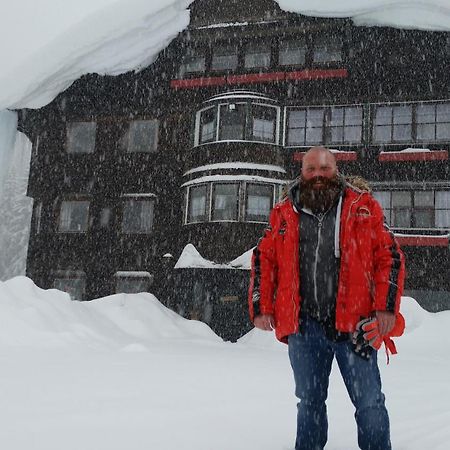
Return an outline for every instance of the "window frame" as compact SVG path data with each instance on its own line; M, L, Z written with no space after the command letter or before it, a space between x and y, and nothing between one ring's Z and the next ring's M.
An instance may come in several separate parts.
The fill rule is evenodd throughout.
M245 184L244 194L243 207L243 221L247 223L268 223L269 221L270 212L274 206L275 202L275 192L276 188L275 184L256 182L247 181ZM250 185L259 186L270 187L272 190L271 194L271 198L268 216L266 221L262 221L254 219L248 219L248 210L249 188Z
M150 288L154 281L154 276L148 272L123 271L119 271L114 274L115 283L114 284L114 294L135 294L146 293L150 292ZM119 291L119 286L118 284L120 280L125 281L135 280L144 281L146 284L145 290L134 292L129 292Z
M52 272L52 287L66 293L70 296L71 301L84 301L86 298L86 292L87 280L86 273L81 270L57 270ZM57 287L57 280L62 280L60 281L67 280L78 281L82 282L81 298L73 298L71 294L66 290Z

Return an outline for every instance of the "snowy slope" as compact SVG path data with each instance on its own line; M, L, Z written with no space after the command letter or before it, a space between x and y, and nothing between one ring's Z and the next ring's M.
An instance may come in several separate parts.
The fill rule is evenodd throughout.
M54 290L42 291L27 278L19 277L0 284L0 402L0 448L10 450L150 450L289 450L293 447L296 407L292 377L285 346L276 342L272 334L253 330L236 344L224 343L203 323L183 319L165 308L150 294L118 295L90 302L71 302L66 294ZM447 450L450 437L450 386L448 382L450 340L447 330L450 325L450 312L431 314L421 309L413 299L403 298L403 309L408 326L405 336L397 340L398 353L387 367L381 351L380 362L391 418L393 444L397 450ZM331 380L329 400L330 434L327 450L348 450L357 449L353 410L338 372L334 366Z

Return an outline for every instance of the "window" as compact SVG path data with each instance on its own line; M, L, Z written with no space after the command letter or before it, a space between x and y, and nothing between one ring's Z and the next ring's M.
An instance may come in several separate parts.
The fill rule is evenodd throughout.
M213 203L212 220L238 220L238 204L239 184L233 184L229 183L220 184L218 183L213 185Z
M201 50L197 49L189 49L188 52L183 59L183 62L180 68L180 75L182 78L185 74L194 73L199 73L205 71L206 64L206 60L205 55Z
M429 104L425 103L416 105L416 139L418 142L429 141L450 140L450 103Z
M431 190L418 190L380 191L374 192L374 196L380 203L384 210L387 224L395 228L446 228L450 227L450 191L435 191Z
M200 139L199 142L200 144L217 140L216 139L217 123L217 107L212 107L201 111L200 116L200 125L199 135Z
M207 220L206 204L207 198L207 185L202 185L200 186L194 186L189 189L189 204L187 222L189 223L202 222Z
M406 142L412 140L412 104L405 104L404 105L386 106L377 106L376 111L374 125L374 141L382 143L385 142Z
M275 132L277 115L277 109L263 106L252 105L251 112L252 110L252 132L253 140L257 141L268 142L275 142L276 138Z
M146 272L140 272L125 271L121 272L116 272L116 293L124 293L131 294L135 293L148 292L150 285L152 284L153 278L150 273Z
M271 47L270 43L258 43L254 42L247 45L245 55L245 59L244 63L246 68L264 68L270 66L271 52Z
M59 222L59 232L85 232L88 230L89 208L90 202L86 200L66 200L61 203Z
M245 215L247 221L268 222L270 211L273 205L273 186L261 184L247 184L247 193Z
M280 42L279 51L279 65L285 66L304 65L306 57L306 44L305 39L298 39L294 40L288 40Z
M72 122L67 125L67 153L90 153L94 152L95 145L96 129L96 122Z
M220 105L220 125L219 140L244 140L244 135L246 123L246 104L241 104L229 103L231 104Z
M238 57L237 50L236 46L219 46L213 49L212 62L211 69L215 71L236 70L238 63Z
M57 275L54 280L53 285L54 288L60 290L69 294L72 301L73 300L83 300L85 296L86 282L85 273L81 271L75 271L73 272L69 271L64 274Z
M158 120L152 119L154 120L137 120L131 122L128 130L126 148L128 152L140 152L145 153L157 151L158 139Z
M362 139L363 113L362 106L356 106L311 107L302 109L288 109L287 137L286 141L288 146L293 146L298 145L302 146L309 145L343 144L360 143Z
M151 232L153 227L154 211L154 199L142 198L135 198L125 199L123 207L123 214L122 231L125 233L141 233L143 234Z
M360 143L362 139L362 126L363 122L362 113L362 107L358 106L353 107L332 107L329 111L329 124L330 130L329 143Z
M323 63L338 62L342 61L342 52L343 42L341 37L337 36L329 35L331 36L321 36L316 38L314 43L313 56L313 63Z
M196 119L194 145L199 145L211 142L222 141L243 141L241 140L274 143L278 143L279 139L279 107L271 105L253 102L241 102L237 103L231 102L229 103L224 103L206 108L197 112Z

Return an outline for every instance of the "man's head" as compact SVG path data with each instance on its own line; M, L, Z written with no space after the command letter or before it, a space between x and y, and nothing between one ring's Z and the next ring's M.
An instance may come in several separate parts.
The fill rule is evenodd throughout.
M323 147L312 147L304 156L302 163L300 187L300 200L303 205L315 212L322 211L326 211L333 203L342 189L342 181L338 173L335 156L329 150Z

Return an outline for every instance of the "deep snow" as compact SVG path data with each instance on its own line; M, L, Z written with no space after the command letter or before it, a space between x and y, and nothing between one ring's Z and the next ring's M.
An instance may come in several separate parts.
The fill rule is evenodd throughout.
M234 344L222 342L205 324L184 319L164 307L151 294L116 295L90 302L71 302L66 294L55 290L41 291L28 278L18 277L0 284L0 402L0 448L11 450L149 450L292 450L295 432L296 400L293 393L294 388L285 345L275 342L273 334L253 330ZM450 312L425 313L412 298L403 298L403 310L407 323L407 333L396 341L399 352L387 367L383 351L379 357L391 420L393 442L395 450L447 450L450 437L449 334ZM333 366L329 395L330 436L327 450L350 450L357 449L353 410L338 372Z

